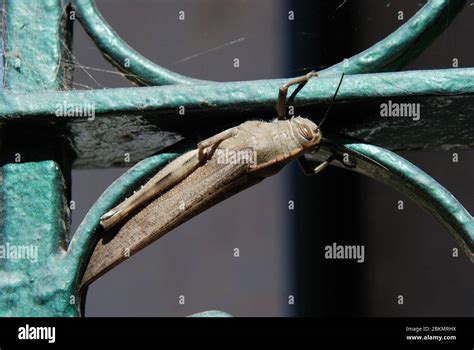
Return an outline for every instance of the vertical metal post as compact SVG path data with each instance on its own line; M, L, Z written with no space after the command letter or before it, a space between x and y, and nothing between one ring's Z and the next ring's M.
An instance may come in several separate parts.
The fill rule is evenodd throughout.
M1 259L0 316L77 316L77 309L74 304L74 297L68 294L67 279L63 279L58 260L65 253L69 222L69 212L67 204L67 185L65 179L70 179L70 158L59 138L59 131L54 124L38 124L31 120L23 122L8 121L3 127L2 147L0 156L1 164L1 194L2 210L1 243L6 255ZM30 1L26 0L4 0L4 26L3 30L5 63L4 74L4 93L15 94L65 89L69 70L62 64L67 53L69 29L64 5L61 0ZM29 258L25 255L13 257L12 252L29 251Z

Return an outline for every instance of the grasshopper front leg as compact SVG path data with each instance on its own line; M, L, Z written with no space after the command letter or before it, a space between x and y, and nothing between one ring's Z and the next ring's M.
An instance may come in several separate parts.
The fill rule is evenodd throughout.
M318 165L315 167L311 166L307 160L304 156L304 155L297 159L298 164L300 167L304 175L309 176L315 175L324 170L328 166L329 166L332 161L335 160L335 156L331 156L326 160L322 162Z
M276 109L277 109L278 119L282 120L286 118L286 100L288 92L289 87L293 85L300 84L306 84L311 78L319 76L317 72L312 71L307 74L293 79L283 85L279 88L279 92Z

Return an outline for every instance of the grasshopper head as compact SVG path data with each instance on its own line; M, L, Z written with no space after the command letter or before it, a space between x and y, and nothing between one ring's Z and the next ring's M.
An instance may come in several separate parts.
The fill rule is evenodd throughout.
M295 137L304 149L309 149L314 147L320 143L322 136L322 134L319 128L315 123L308 119L299 116L291 119L290 122L292 126L292 130Z

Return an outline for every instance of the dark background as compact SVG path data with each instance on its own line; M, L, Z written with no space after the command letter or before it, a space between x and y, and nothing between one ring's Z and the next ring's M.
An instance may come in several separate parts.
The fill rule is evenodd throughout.
M296 315L321 316L474 316L474 307L470 297L474 286L472 265L461 251L458 258L451 257L455 242L435 220L407 198L379 183L340 169L330 169L315 177L306 178L293 164L279 174L233 197L184 224L114 269L89 287L86 311L87 316L184 316L205 310L218 309L240 316L283 316ZM423 5L425 1L340 0L336 1L230 0L174 0L96 0L97 6L106 19L124 40L149 59L179 73L201 79L228 81L290 77L329 66L363 50L388 35L403 23L397 19L398 11L402 10L406 21ZM474 173L474 152L461 151L458 163L451 163L452 152L403 152L403 156L423 169L451 191L470 212L474 212L472 181ZM472 24L474 7L468 5L443 35L406 69L450 68L454 57L458 58L460 67L472 66L474 53L469 44L473 33ZM130 86L102 57L77 22L74 27L75 88L93 88ZM77 205L73 215L73 231L77 227L87 211L105 188L126 169L74 170L72 195ZM365 244L366 262L324 260L324 245L333 244ZM186 21L178 21L179 10L186 10ZM232 65L234 57L240 58L240 68L234 69ZM405 203L404 211L397 210L397 203L401 198ZM397 295L404 295L405 305L397 305ZM290 22L287 18L289 10L295 11L295 20ZM179 295L186 296L186 305L178 305ZM288 200L295 201L295 211L288 210ZM295 295L295 305L288 305L288 295ZM240 258L233 258L234 248L240 248Z

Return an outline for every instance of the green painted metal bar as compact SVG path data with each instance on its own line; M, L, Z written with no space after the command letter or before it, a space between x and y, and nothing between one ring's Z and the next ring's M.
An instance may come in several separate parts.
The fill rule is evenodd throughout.
M127 165L122 162L124 153L132 151L136 162L159 151L193 131L191 126L198 121L200 129L223 129L250 119L271 119L275 117L274 107L279 86L286 80L284 79L177 86L173 86L37 93L30 93L27 99L21 94L0 94L0 118L11 120L15 118L52 121L64 124L65 132L73 141L77 155L75 167L105 167L113 165ZM474 70L470 68L458 69L433 70L353 75L345 77L337 99L344 118L330 118L326 127L360 139L367 143L373 143L392 149L445 149L449 147L474 147L473 119L468 117L472 113L474 86ZM311 80L300 92L295 102L297 112L318 121L332 97L339 80L339 74ZM421 119L415 123L404 118L380 118L380 103L398 99L409 102L421 103ZM55 117L56 106L65 104L74 105L76 101L93 106L95 110L95 121L86 123L85 118ZM162 131L174 132L175 138L165 138L160 135ZM186 112L184 116L179 114L179 107L184 105ZM145 143L143 138L144 134L148 135ZM360 103L365 105L362 111ZM365 111L371 105L370 112Z
M344 71L347 74L356 74L389 71L396 71L402 68L409 62L418 56L439 34L443 32L459 12L466 5L466 0L429 0L418 12L396 31L366 50L323 71L324 74L331 74Z
M232 317L232 315L228 313L222 311L216 310L211 310L203 312L202 312L191 315L189 317L199 318L200 317L207 317L205 318L213 317L211 318L220 317Z
M146 58L125 43L105 20L98 11L93 0L76 0L72 2L78 13L78 17L85 30L94 41L103 54L106 59L120 71L124 73L126 78L140 86L158 85L181 84L192 84L200 82L199 80L186 77L171 71L156 64Z
M5 19L4 42L4 55L5 59L4 70L4 86L5 92L24 93L36 91L50 91L64 89L68 72L62 65L61 60L68 56L61 42L68 35L65 29L67 25L63 16L63 8L62 1L56 0L34 1L27 1L21 0L17 1L5 0L4 15Z
M104 120L93 123L85 123L79 119L67 121L67 128L78 155L75 167L106 167L112 165L120 165L125 149L134 151L134 161L138 161L166 147L186 134L186 126L182 121L192 122L192 117L199 119L201 127L223 128L247 119L260 118L272 118L275 92L282 80L270 80L266 82L254 82L232 83L238 85L226 85L228 96L220 92L221 84L208 86L192 87L183 94L176 90L136 90L132 89L104 91L100 90L84 95L80 92L73 92L66 101L83 101L96 107L97 115L105 114L114 117L115 130L125 130L132 126L136 136L147 134L150 142L143 143L141 137L132 137L125 143L121 132L110 133L106 142L101 142L103 133L110 128L111 122ZM464 1L449 1L431 0L411 19L392 35L362 53L351 58L343 65L339 64L325 71L328 76L346 68L353 73L371 71L382 68L384 62L398 62L396 58L404 55L415 57L414 52L431 41L433 34L425 36L424 32L437 33L462 6ZM378 88L383 89L386 97L411 95L406 90L413 89L413 95L436 93L451 94L463 89L463 85L469 84L469 76L459 79L455 75L451 81L448 72L439 74L440 84L446 84L446 89L431 88L438 78L420 73L414 75L401 75L393 81L375 81L367 77L367 83L360 88L354 84L348 98L372 98L378 95ZM420 148L420 143L411 144L406 134L397 131L398 123L394 121L375 128L373 120L361 123L358 116L354 116L357 126L352 123L340 123L341 131L360 138L366 142L371 142L394 149L400 149L401 144L408 148ZM20 96L5 96L0 115L9 117L52 116L65 95L49 96L40 95L24 101ZM99 46L102 50L111 42L122 54L122 58L131 57L127 48L100 17L92 0L78 0L75 5L80 13L87 14L82 20L92 36L103 43ZM169 81L160 83L183 83L180 76L174 79L160 73L162 68L155 65L152 72L145 73L139 64L134 64L138 74L147 79L164 79ZM307 102L316 105L329 99L334 90L333 83L326 85L320 80L322 91ZM190 117L174 123L174 117L180 105L186 106ZM137 115L143 112L147 114L158 112L158 118L125 117L115 118L117 114ZM458 123L446 125L444 130L447 135L455 135L460 127ZM210 112L221 113L227 113L227 118L209 118ZM165 113L176 127L169 128L164 121ZM168 130L171 134L163 134L152 130ZM435 149L438 145L429 143L427 149ZM416 78L406 85L402 80ZM317 121L319 109L312 113ZM454 140L444 139L447 145ZM230 112L238 114L237 118L231 116ZM297 102L304 100L302 93ZM390 93L387 84L394 88ZM428 140L436 140L429 134ZM362 88L369 87L366 94ZM439 104L436 99L431 105ZM457 128L449 131L450 126Z
M67 245L67 236L69 228L69 213L66 200L66 185L63 173L66 164L61 164L50 138L42 138L41 128L24 124L18 133L26 135L33 129L39 134L39 139L25 140L20 144L14 135L5 133L2 146L1 171L2 184L1 188L2 214L1 238L4 252L10 252L0 263L0 316L78 316L78 307L75 303L74 290L68 266L63 264ZM4 7L5 17L4 33L6 52L4 87L11 93L27 93L35 91L48 91L64 88L63 78L67 73L61 65L61 58L64 53L60 41L63 37L64 22L61 0L53 0L33 2L25 0L7 0Z
M0 97L0 118L30 118L50 120L55 117L57 104L73 104L78 100L95 106L95 117L106 116L156 114L178 115L179 107L184 106L187 111L198 111L203 113L233 109L251 115L262 109L274 111L279 88L288 79L273 79L252 81L194 85L132 88L122 88L95 90L78 90L28 94L28 100L21 94L5 94ZM452 69L430 70L352 75L345 77L336 101L353 101L385 97L443 96L470 95L474 94L474 69L470 68ZM340 74L310 80L299 93L296 100L295 106L306 106L330 102L340 79ZM85 116L82 120L78 118L77 122L84 122Z
M61 172L55 161L45 161L20 164L7 164L2 167L2 186L3 208L2 242L4 252L9 251L11 255L1 261L0 284L0 316L78 316L77 309L74 303L74 292L69 267L63 263L67 244L67 226L65 222L67 209L63 196L65 189ZM20 259L15 258L13 254L22 250L27 253Z
M474 220L471 215L453 195L429 175L408 161L394 153L377 146L355 142L351 139L335 135L323 143L320 152L312 154L308 158L317 161L324 161L331 155L336 155L336 160L333 165L357 172L388 185L409 197L426 210L441 224L447 229L470 259L474 263ZM349 167L342 161L345 154L349 155Z

